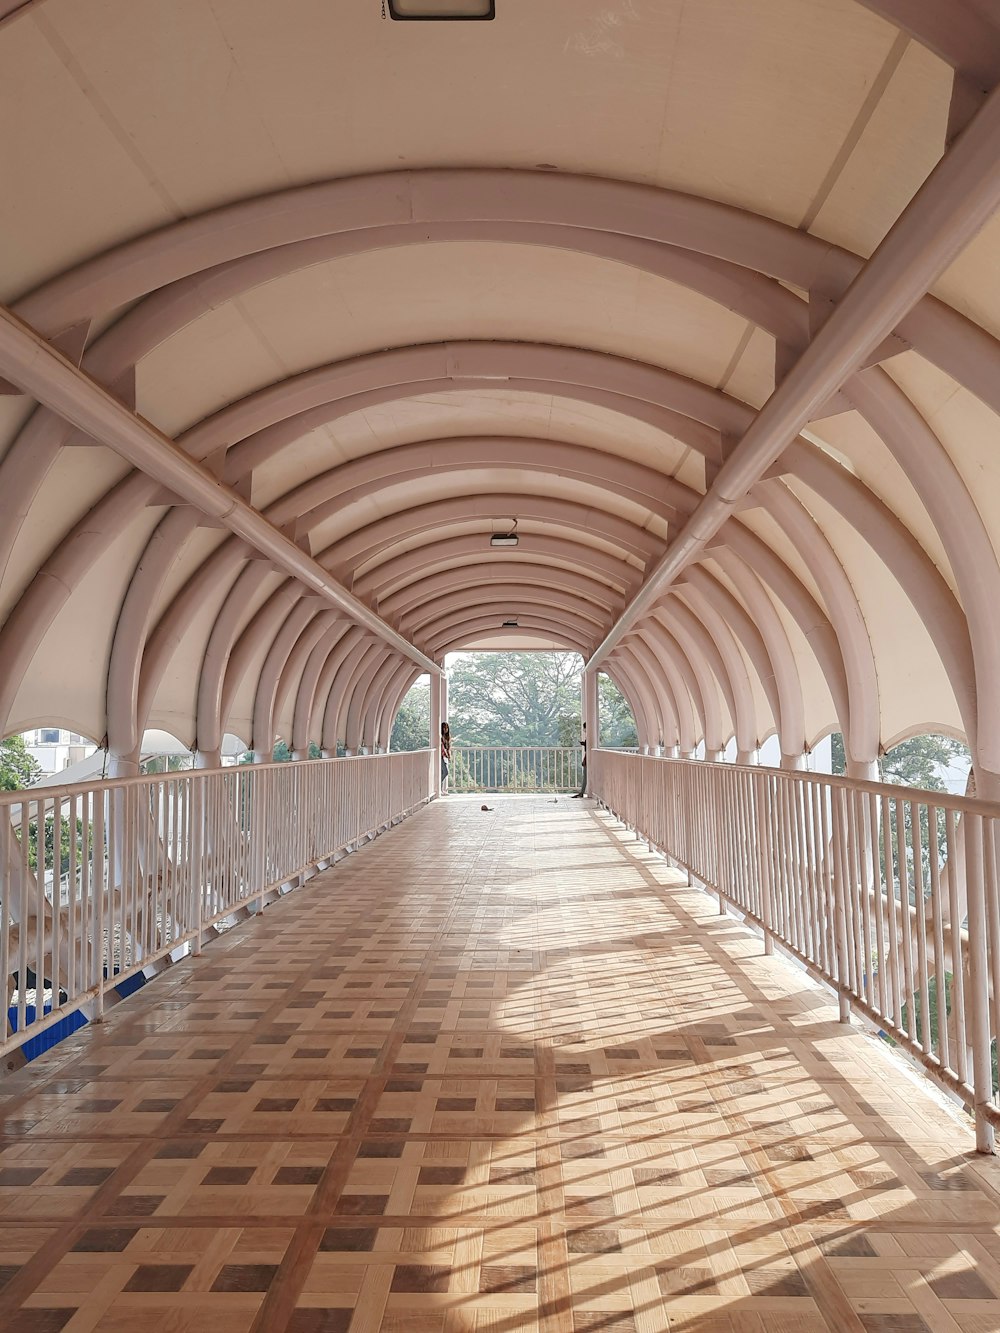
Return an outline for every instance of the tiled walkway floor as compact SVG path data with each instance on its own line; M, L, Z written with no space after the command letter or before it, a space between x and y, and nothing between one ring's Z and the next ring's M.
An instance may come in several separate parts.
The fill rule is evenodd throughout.
M485 814L479 798L441 801L164 976L93 1028L0 1085L0 1274L2 1330L355 1333L657 1332L750 1333L993 1331L1000 1329L1000 1210L995 1163L974 1159L970 1134L859 1036L839 1027L829 1000L786 964L761 958L760 944L586 802L492 798Z

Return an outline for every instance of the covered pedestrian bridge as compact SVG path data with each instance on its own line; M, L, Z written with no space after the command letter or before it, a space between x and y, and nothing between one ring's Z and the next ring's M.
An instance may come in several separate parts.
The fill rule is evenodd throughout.
M668 1329L986 1330L1000 1323L995 1178L988 1158L1000 1112L995 1068L1000 998L1000 15L988 0L494 0L0 1L0 737L52 726L101 742L99 778L0 794L0 970L7 992L4 1062L16 1067L27 1041L66 1021L91 1025L1 1084L0 1201L13 1327L347 1330ZM496 647L580 652L591 803L439 800L439 724L447 718L446 653ZM973 757L969 793L952 797L879 784L878 756L900 740L931 731L965 740ZM601 749L597 673L612 677L635 713L638 754ZM432 681L429 749L389 753L399 703L422 673ZM192 751L194 771L142 776L143 736L157 728ZM959 1119L880 1052L869 1027L922 1067ZM843 737L845 775L809 773L811 751L832 732ZM237 738L256 762L223 768L224 737Z

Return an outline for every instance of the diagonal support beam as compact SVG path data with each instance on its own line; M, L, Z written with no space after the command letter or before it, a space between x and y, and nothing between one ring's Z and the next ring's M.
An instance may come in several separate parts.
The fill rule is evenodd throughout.
M726 459L701 502L589 661L586 668L596 667L659 601L683 568L698 556L743 503L748 492L830 398L844 385L1000 207L1000 89L993 92L963 133L935 167L827 319Z
M441 668L382 620L253 507L177 447L176 443L130 409L4 307L0 307L0 373L57 415L122 456L136 468L159 482L170 492L231 531L289 575L432 676Z

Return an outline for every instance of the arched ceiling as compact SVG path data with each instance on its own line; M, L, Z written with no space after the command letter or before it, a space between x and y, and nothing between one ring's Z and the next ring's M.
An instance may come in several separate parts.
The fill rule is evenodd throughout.
M499 0L493 23L392 23L377 0L192 0L164 7L137 0L0 0L0 111L14 132L0 140L0 569L0 731L56 715L99 737L126 767L147 724L162 726L211 757L227 730L266 753L279 733L295 745L382 744L411 678L460 646L568 646L611 673L634 704L643 743L749 751L774 732L790 761L829 729L842 729L857 773L898 736L928 727L968 736L984 792L1000 771L999 482L995 464L1000 396L1000 100L1000 16L978 0L846 0L617 0L592 8L573 0ZM489 536L517 520L517 549L491 549Z

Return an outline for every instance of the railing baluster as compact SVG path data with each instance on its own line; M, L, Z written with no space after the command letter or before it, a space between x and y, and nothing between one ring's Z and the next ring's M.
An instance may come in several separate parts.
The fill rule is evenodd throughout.
M885 784L774 769L754 773L723 763L661 758L596 748L590 754L590 788L600 803L638 836L660 847L702 887L731 901L764 931L766 952L776 940L838 989L841 1017L848 1020L852 1004L881 1025L978 1112L980 1145L1000 1112L989 1059L1000 1018L1000 820L995 807L967 798L938 795L931 805L922 794ZM970 935L963 930L961 876L970 882ZM972 912L980 913L977 963L973 967ZM938 1007L939 1025L935 1034L930 1023L932 996Z
M942 906L942 890L940 874L940 851L939 808L930 806L928 813L928 837L934 971L935 990L938 1015L938 1054L944 1068L954 1070L950 1048L949 1020L947 1012L948 999ZM994 949L998 949L998 941L994 939Z
M989 1017L989 978L987 956L983 831L983 819L978 813L966 812L963 817L968 908L969 957L969 978L971 997L971 1043L972 1047L977 1149L981 1152L991 1152L993 1145L993 1127L987 1115L987 1109L993 1102L991 1035Z
M903 1032L902 999L899 953L900 920L893 860L893 848L890 801L886 795L881 798L884 869L886 892L886 905L889 940L890 979L892 990L892 1004L886 1015L899 1033Z
M911 800L910 805L914 899L914 926L916 937L918 977L918 990L920 1003L919 1041L926 1055L932 1051L926 930L923 863L923 842L921 828L921 805Z

